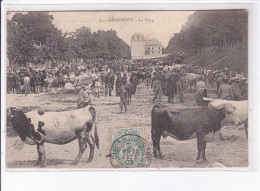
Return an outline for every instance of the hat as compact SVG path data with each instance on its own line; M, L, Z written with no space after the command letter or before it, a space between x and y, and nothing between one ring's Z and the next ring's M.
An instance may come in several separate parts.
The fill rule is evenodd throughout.
M231 80L238 81L240 81L243 76L239 74L238 73L235 77L231 78Z

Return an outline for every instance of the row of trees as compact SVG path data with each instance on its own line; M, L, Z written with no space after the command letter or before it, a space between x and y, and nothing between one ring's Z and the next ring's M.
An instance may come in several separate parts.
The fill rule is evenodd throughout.
M47 60L54 62L63 61L72 62L75 58L85 60L98 58L111 59L130 58L130 48L124 41L117 36L116 32L112 30L108 31L99 30L98 32L92 32L88 27L82 27L71 33L67 33L63 34L57 27L52 24L53 16L48 14L48 12L28 12L27 14L17 13L11 19L7 21L7 54L11 65L15 63L24 63L29 62L36 63L42 63Z
M168 45L164 51L168 53L185 52L194 53L202 48L214 46L220 46L225 47L232 44L242 44L247 47L248 19L248 14L246 10L225 10L223 11L198 11L194 13L190 16L185 24L182 28L180 32L175 34L170 40Z

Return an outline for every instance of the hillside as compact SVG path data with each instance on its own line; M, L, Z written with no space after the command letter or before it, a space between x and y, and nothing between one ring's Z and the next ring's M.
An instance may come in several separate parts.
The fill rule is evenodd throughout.
M219 68L226 67L236 71L243 72L244 72L246 76L248 73L248 52L247 48L244 48L240 46L236 47L219 49L215 48L213 48L206 50L202 50L197 53L198 54L188 55L184 55L184 58L183 63L187 64L191 64L192 63L195 65L206 66L210 66L214 68Z

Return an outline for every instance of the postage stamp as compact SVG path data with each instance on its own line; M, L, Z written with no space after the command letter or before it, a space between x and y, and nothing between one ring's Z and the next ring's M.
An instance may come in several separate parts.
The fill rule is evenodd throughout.
M143 137L143 130L142 128L138 128L136 129L129 129L111 130L112 140L112 145L110 153L110 157L111 165L116 168L139 168L148 167L150 164L151 160L149 152L145 145L145 141Z

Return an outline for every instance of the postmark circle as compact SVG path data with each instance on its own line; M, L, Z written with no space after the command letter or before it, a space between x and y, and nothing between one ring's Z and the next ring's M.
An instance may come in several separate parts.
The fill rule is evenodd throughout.
M20 139L16 139L18 140L15 140L13 144L14 148L18 150L22 150L24 146L24 142Z
M151 158L145 147L145 140L141 137L137 135L133 134L127 134L120 137L113 142L110 153L110 161L112 166L116 168L140 168L147 167L149 166L151 162Z

